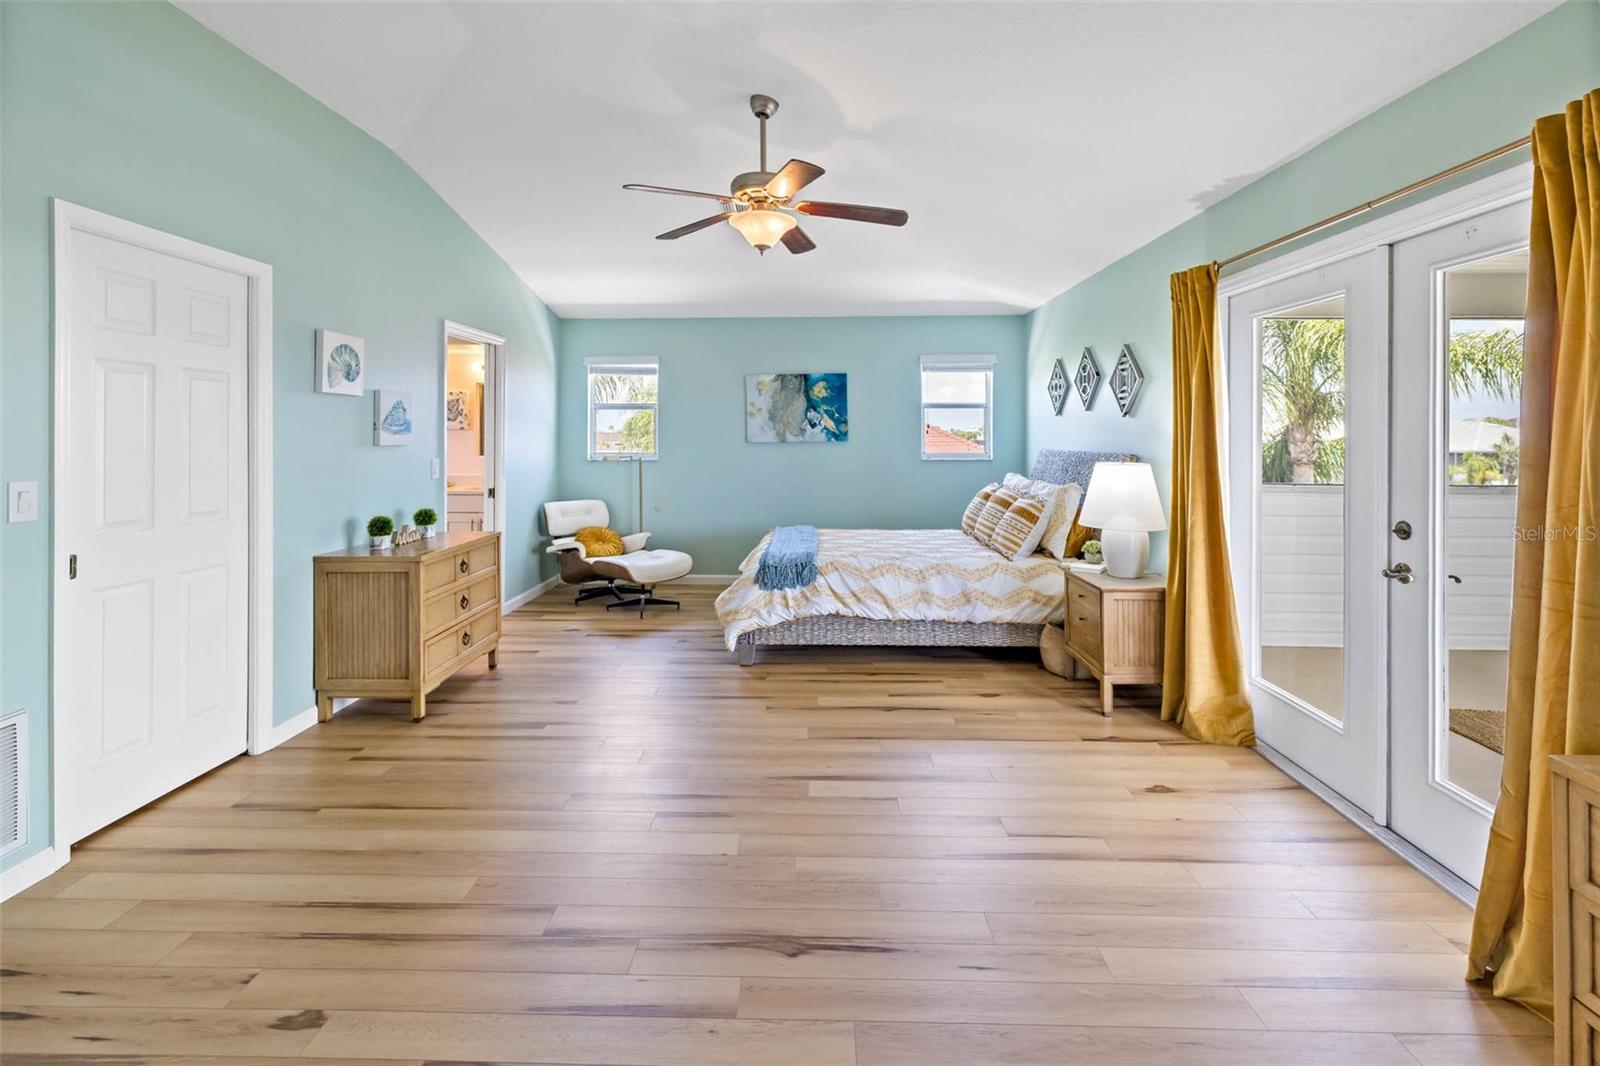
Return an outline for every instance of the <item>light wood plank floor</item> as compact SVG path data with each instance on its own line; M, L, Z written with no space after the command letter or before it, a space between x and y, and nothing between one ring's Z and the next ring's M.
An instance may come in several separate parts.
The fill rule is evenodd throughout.
M437 692L421 725L399 704L361 703L261 758L237 760L82 844L67 868L0 908L0 1056L8 1063L382 1063L917 1064L1162 1064L1535 1064L1551 1058L1548 1026L1462 982L1469 912L1251 752L1192 744L1158 719L1148 689L1102 719L1091 684L1061 682L1022 656L875 650L778 652L743 670L722 647L707 587L683 587L683 611L610 615L556 591L508 618L498 672L475 667Z

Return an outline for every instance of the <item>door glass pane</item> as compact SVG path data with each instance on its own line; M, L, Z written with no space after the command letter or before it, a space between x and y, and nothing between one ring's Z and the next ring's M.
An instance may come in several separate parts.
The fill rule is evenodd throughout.
M1259 535L1256 539L1259 625L1257 630L1261 680L1281 689L1337 721L1344 718L1345 489L1344 484L1345 406L1345 300L1342 294L1260 319L1257 327L1260 391Z
M1445 474L1444 551L1447 573L1444 586L1445 700L1434 708L1436 748L1442 754L1437 772L1446 780L1493 805L1499 790L1506 715L1507 663L1518 465L1523 340L1528 254L1521 250L1449 269L1443 276L1447 327L1446 438L1439 447Z

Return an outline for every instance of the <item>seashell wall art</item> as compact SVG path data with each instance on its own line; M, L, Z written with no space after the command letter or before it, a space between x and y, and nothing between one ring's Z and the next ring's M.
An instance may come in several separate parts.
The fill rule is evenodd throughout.
M316 391L323 393L360 396L364 394L365 356L363 339L329 330L316 330Z
M388 446L405 445L411 443L413 436L412 405L412 393L388 389L377 389L374 393L375 398L374 419L374 444L378 446Z

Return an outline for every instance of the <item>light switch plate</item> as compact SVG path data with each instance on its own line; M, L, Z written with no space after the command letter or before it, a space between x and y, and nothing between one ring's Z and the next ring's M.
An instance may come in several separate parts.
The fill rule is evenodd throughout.
M441 460L436 457L431 460L431 477L436 480L440 479L441 475Z
M38 483L34 481L10 482L8 486L8 522L37 522L39 515L39 502Z

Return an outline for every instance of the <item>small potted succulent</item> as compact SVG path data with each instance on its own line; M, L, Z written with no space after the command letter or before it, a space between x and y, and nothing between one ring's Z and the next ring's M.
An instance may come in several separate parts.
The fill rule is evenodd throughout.
M424 538L431 538L437 533L438 515L433 508L423 507L414 512L413 520Z
M386 550L390 548L391 536L394 530L394 524L392 519L385 515L377 515L368 520L367 527L371 548L375 550Z
M1102 563L1102 543L1098 540L1092 539L1083 543L1082 556L1085 561L1094 564Z

